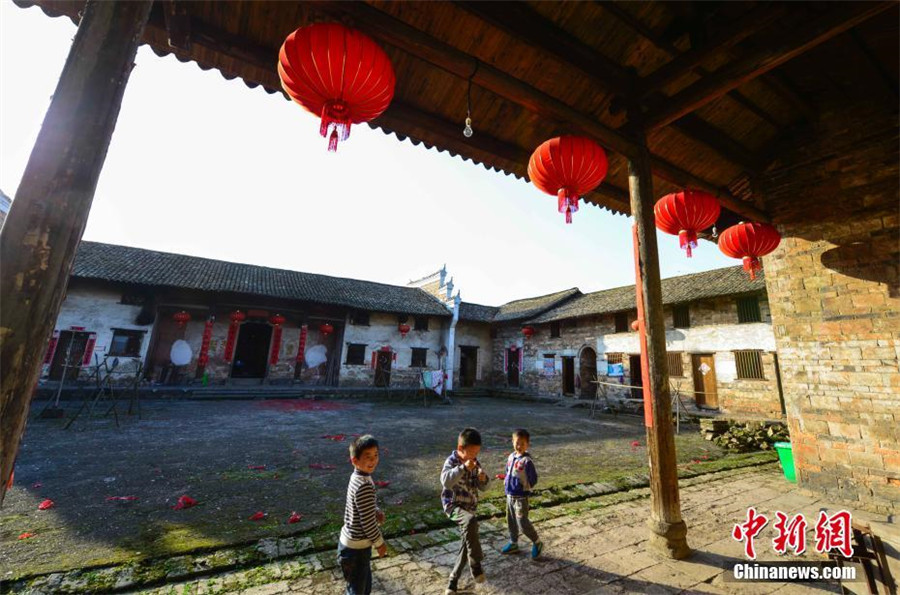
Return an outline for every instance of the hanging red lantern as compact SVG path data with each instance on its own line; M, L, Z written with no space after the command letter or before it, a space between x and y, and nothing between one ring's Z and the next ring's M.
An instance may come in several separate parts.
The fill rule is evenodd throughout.
M400 333L402 338L405 338L408 333L409 333L411 329L410 325L406 324L407 323L403 323L399 324L398 329Z
M580 196L595 189L602 181L606 175L608 167L607 157L603 149L588 137L562 136L544 142L532 154L527 168L529 179L541 191L558 197L558 211L565 214L566 224L572 223L572 213L578 212L578 203Z
M173 319L177 324L179 329L184 329L186 325L191 319L191 315L183 310L173 315Z
M270 358L270 364L277 364L279 358L282 334L282 325L286 321L285 317L279 314L275 314L269 318L269 322L274 326Z
M235 340L240 323L246 319L246 314L238 310L231 312L230 318L231 322L228 333L226 343L224 358L226 362L231 362L235 346Z
M755 272L761 269L760 258L774 251L779 245L781 238L780 234L773 226L762 223L746 223L742 222L727 229L720 234L718 244L721 251L727 256L743 259L743 267L750 275L751 280L755 279Z
M319 326L319 331L323 338L326 337L334 331L334 326L329 323L324 323Z
M687 189L682 192L666 195L658 201L654 207L654 211L657 228L666 233L678 236L681 249L686 250L687 257L692 257L692 249L697 247L697 233L712 226L718 220L721 208L718 200L709 193L691 189Z
M198 357L198 367L204 368L208 365L209 359L208 353L215 319L214 317L210 317L205 324L204 331L202 336L201 347Z
M522 330L523 335L526 339L530 339L535 334L535 330L533 327L529 326L525 326Z
M373 40L359 32L339 24L320 23L299 28L287 37L279 52L278 70L283 88L292 99L312 114L321 117L320 134L329 138L328 151L336 151L338 142L348 139L351 125L375 119L387 109L394 95L395 75L388 56Z

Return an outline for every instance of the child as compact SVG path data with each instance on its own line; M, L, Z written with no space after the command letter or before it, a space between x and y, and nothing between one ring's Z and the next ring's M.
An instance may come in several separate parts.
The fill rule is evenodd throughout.
M351 476L348 486L343 526L341 530L338 551L338 560L344 577L347 582L346 595L367 595L371 593L372 579L370 563L372 546L376 548L380 557L386 556L386 545L378 525L384 522L384 514L377 508L375 488L371 476L379 462L379 444L372 435L365 435L358 438L350 444L350 457L355 470Z
M506 469L505 490L507 497L507 520L510 537L510 542L501 549L501 553L506 554L518 551L518 537L520 530L532 541L531 557L535 559L540 555L543 545L528 517L531 489L536 485L538 478L535 467L528 449L530 442L530 435L526 429L516 429L512 435L512 442L514 450L508 457Z
M472 428L466 428L459 434L457 448L445 461L441 474L442 493L441 498L444 511L458 526L461 538L457 559L450 576L445 595L454 595L457 591L459 579L467 560L474 580L479 583L484 582L485 577L481 564L483 556L479 538L479 529L476 517L476 509L479 489L484 490L489 480L479 464L477 458L482 445L480 433Z

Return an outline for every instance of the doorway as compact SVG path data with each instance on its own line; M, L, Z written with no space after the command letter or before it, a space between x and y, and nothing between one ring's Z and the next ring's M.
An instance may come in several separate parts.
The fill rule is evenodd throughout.
M718 409L717 390L717 386L714 357L712 354L692 354L692 366L695 396L695 401L698 408L705 408Z
M77 378L80 372L85 350L90 333L77 331L60 331L59 337L54 355L51 364L49 375L49 380L61 380L65 369L65 380L69 381Z
M629 361L630 375L630 383L633 388L631 390L631 398L638 399L643 399L643 392L642 388L643 384L641 358L641 354L636 354L634 355L630 355Z
M375 387L389 387L391 378L392 352L388 351L379 351L377 353L375 375Z
M477 374L477 347L460 347L460 387L474 387Z
M507 383L509 387L519 388L519 350L511 348L507 350Z
M587 347L582 350L580 362L580 369L581 385L580 396L583 398L593 398L596 396L597 386L597 359L596 352L591 348Z
M272 325L262 322L244 322L239 329L231 374L231 378L244 379L262 379L266 376L269 351L272 334Z
M562 391L564 395L574 395L575 391L575 372L574 357L570 356L562 356Z

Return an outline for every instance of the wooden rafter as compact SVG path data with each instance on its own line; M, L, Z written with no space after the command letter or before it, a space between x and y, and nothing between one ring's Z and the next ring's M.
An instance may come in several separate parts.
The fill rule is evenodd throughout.
M474 84L542 116L569 123L610 149L627 157L633 154L637 147L629 137L597 122L594 118L576 110L528 84L484 63L477 70L473 67L479 63L476 58L364 3L348 2L309 2L314 9L333 18L351 18L354 22L354 26L382 42L407 52L461 78L471 78ZM658 156L651 156L653 171L660 178L679 185L688 185L715 193L726 208L758 221L768 221L768 216L754 206L737 200L724 188L688 172Z
M186 51L189 51L191 47L191 21L186 1L181 0L163 0L162 5L163 9L168 42L171 47Z
M895 2L855 2L851 3L836 3L836 7L817 19L804 29L794 31L793 35L780 38L762 46L759 50L722 68L674 95L665 107L647 116L647 125L650 130L665 126L705 105L721 96L842 33L895 5Z

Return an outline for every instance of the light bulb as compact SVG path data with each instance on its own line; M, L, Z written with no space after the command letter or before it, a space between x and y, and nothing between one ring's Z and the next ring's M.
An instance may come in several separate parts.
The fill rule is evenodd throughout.
M474 132L471 126L472 121L470 117L467 117L465 121L465 127L463 131L464 136L468 138L472 137Z

